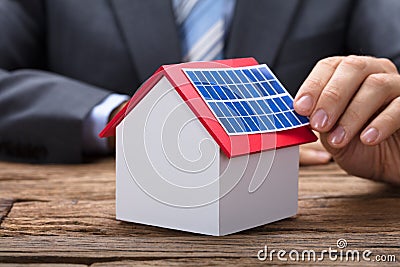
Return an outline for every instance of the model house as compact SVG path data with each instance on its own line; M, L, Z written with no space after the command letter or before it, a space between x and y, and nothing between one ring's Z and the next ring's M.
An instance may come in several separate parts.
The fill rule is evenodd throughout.
M317 140L308 125L308 119L295 113L292 105L293 99L266 65L260 65L252 58L205 62L196 62L163 66L141 86L124 109L108 124L99 136L106 137L116 134L116 217L121 220L211 235L224 235L272 222L295 215L297 210L298 184L299 145Z

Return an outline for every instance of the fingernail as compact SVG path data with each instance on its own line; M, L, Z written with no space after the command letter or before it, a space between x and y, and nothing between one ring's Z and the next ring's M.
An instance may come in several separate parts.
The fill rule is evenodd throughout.
M330 138L330 142L335 145L338 145L343 142L344 138L346 133L343 127L339 125L340 126L337 126L335 130L331 133Z
M328 117L326 113L323 109L318 109L314 114L311 119L311 124L313 128L318 130L323 128L326 126L328 119Z
M368 143L372 143L377 140L377 139L379 135L379 131L375 128L371 127L373 128L369 128L366 132L362 134L361 138L366 142Z
M317 157L322 161L327 161L331 159L331 154L327 152L323 151L317 151L315 152L316 156Z
M309 95L305 95L301 97L296 101L296 109L299 111L304 112L308 112L312 109L313 103L313 98Z

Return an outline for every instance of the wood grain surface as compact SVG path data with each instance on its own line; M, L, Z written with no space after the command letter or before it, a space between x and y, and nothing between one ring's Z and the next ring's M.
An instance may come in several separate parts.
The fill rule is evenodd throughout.
M267 245L269 249L291 251L314 250L318 252L328 248L337 249L336 241L341 238L347 239L347 250L372 250L372 257L378 255L394 255L397 262L355 262L333 261L326 258L323 262L305 261L289 261L293 265L364 265L394 266L400 262L400 189L350 176L338 168L336 164L315 167L301 167L300 173L298 214L291 218L224 237L213 237L124 222L115 220L115 169L114 159L110 158L95 163L79 165L35 165L8 163L0 163L0 267L13 266L128 266L136 265L147 266L212 266L221 265L250 266L272 264L288 264L277 259L262 261L257 260L257 253Z

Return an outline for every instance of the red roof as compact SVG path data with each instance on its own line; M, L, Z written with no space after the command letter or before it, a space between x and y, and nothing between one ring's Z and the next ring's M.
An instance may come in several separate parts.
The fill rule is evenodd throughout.
M223 152L229 157L258 152L265 150L281 148L316 141L317 137L314 135L309 126L303 126L298 128L272 133L265 133L234 135L228 135L220 124L190 81L182 70L184 68L210 68L233 67L242 67L258 65L258 62L253 58L243 58L241 59L233 59L208 62L192 62L174 65L165 65L159 68L139 89L134 95L129 102L108 124L99 135L101 137L107 137L115 135L115 130L117 126L125 117L144 97L162 77L166 77L185 102L191 109L218 144Z

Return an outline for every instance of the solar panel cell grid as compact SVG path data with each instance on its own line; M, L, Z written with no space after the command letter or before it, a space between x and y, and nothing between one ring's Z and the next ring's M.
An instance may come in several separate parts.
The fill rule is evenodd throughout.
M279 131L299 127L308 124L308 119L295 113L293 109L293 101L291 97L268 68L265 64L251 67L224 69L183 69L187 76L226 131L230 135L259 133Z

